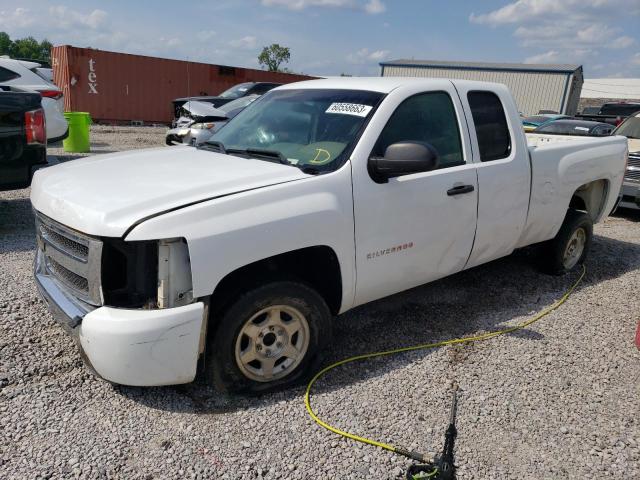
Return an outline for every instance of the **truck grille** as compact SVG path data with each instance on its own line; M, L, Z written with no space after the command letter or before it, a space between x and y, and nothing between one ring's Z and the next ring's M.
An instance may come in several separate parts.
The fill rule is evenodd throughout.
M629 155L627 169L624 177L626 181L640 182L640 154L635 153Z
M78 298L92 305L98 306L102 304L101 277L100 273L102 249L101 241L68 228L39 213L36 213L36 227L38 246L44 259L43 266L46 275L50 276L57 283Z

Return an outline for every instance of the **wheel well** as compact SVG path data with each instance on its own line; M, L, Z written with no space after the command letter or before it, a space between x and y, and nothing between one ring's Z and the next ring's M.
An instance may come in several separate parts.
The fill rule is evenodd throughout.
M589 215L594 222L599 218L605 206L608 189L608 182L605 180L596 180L580 186L574 193L570 201L569 208L583 211L589 214Z
M330 310L334 315L338 313L342 300L342 287L340 267L335 251L327 246L314 246L281 254L261 260L242 267L230 273L222 279L216 287L211 298L211 307L213 312L218 312L225 309L237 295L266 281L276 278L292 278L303 281L315 289L325 300Z

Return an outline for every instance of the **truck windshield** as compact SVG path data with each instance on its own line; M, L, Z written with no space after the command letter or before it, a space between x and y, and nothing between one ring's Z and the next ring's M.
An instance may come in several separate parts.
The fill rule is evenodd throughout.
M615 131L614 129L613 135L620 135L625 136L628 138L636 139L640 139L640 117L631 117L624 121Z
M319 172L332 171L340 167L344 163L345 157L365 124L366 120L370 117L382 98L382 93L354 90L312 89L288 89L271 91L251 104L234 118L223 128L213 135L210 141L217 145L223 145L227 152L254 150L277 152L289 164L302 168Z

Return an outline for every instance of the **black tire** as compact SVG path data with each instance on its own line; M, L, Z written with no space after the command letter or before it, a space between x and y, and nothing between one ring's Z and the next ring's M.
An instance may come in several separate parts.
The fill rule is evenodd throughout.
M305 380L319 368L321 361L321 354L331 338L331 313L324 299L312 288L301 282L288 281L273 281L240 294L220 315L215 330L208 335L205 369L205 374L209 381L219 390L227 392L256 394L286 388L300 383ZM297 365L292 365L285 376L267 381L256 381L243 372L240 366L236 360L236 349L239 336L252 317L265 309L276 305L289 306L301 313L308 326L308 343L305 354L301 355ZM265 347L267 335L263 337ZM284 369L284 362L278 366ZM240 342L247 338L242 337Z
M553 239L543 243L539 253L539 263L542 270L546 273L554 275L562 275L574 270L583 264L591 245L593 233L593 224L591 218L587 213L575 210L568 210L566 217L560 229L557 234ZM570 242L576 233L581 228L584 233L584 246L581 254L576 262L568 265L565 261L565 254Z

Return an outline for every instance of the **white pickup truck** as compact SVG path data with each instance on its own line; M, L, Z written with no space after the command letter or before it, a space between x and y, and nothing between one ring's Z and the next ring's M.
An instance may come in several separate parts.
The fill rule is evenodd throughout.
M544 267L555 275L571 270L584 260L592 237L592 224L606 217L616 202L627 160L627 141L622 136L529 147L514 102L505 85L441 79L374 78L343 78L308 81L279 87L254 102L201 147L173 147L112 154L74 161L36 172L31 197L37 220L36 282L54 317L75 337L87 364L103 378L116 383L141 386L190 383L199 372L220 389L259 392L299 381L318 366L319 354L330 340L332 317L360 305L511 254L516 248L542 243Z

